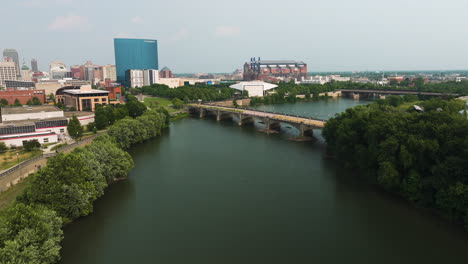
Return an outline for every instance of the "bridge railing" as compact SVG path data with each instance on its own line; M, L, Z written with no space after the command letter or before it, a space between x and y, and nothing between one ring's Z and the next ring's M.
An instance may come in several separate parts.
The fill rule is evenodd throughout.
M221 108L226 108L236 110L248 110L262 113L271 114L281 115L286 116L300 118L318 121L327 122L328 120L311 117L299 116L300 115L289 114L278 112L273 112L265 111L247 107L238 108L226 106L215 106L213 107ZM200 104L200 106L207 106L212 107L214 106L212 105L204 104Z

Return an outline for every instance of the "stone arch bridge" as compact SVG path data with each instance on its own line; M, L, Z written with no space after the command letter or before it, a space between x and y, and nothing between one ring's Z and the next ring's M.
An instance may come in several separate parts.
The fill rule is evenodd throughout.
M257 110L215 106L200 104L190 104L185 106L191 115L197 115L201 118L208 116L215 116L217 121L236 118L238 121L238 125L241 126L254 123L256 119L265 124L266 130L269 131L280 131L281 123L285 123L294 127L300 132L300 136L313 136L313 129L320 129L324 127L326 121L324 120L310 118L284 114L261 111Z

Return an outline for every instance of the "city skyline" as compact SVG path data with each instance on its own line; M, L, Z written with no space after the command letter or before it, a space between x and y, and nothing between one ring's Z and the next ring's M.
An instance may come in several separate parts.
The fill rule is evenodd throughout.
M167 2L156 2L145 0L136 0L134 5L127 7L124 1L113 1L112 5L84 0L79 3L75 0L22 0L3 4L10 12L4 14L5 19L18 22L1 28L0 32L4 37L0 49L13 48L17 50L21 60L30 61L32 57L38 60L40 69L47 69L50 61L61 60L69 67L90 60L99 65L115 64L114 58L113 39L120 37L157 39L160 44L159 51L160 67L167 66L177 73L187 72L231 72L253 56L259 56L265 59L286 59L301 60L309 64L309 71L348 71L457 70L468 69L467 37L468 23L463 15L468 3L460 0L438 1L394 1L389 5L382 1L357 0L353 1L296 1L285 4L279 1L269 1L267 5L262 1L239 1L226 12L226 5L212 0L202 0L195 3L179 1ZM19 20L18 13L27 18ZM119 11L126 7L124 16Z

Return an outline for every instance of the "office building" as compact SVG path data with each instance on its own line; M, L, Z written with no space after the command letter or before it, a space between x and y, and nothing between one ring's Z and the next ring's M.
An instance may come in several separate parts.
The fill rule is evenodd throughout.
M0 61L0 87L5 87L5 81L8 80L17 80L17 76L18 74L16 70L16 66L13 60L9 58L5 58L5 60L4 61Z
M32 72L37 72L39 71L38 67L38 63L36 59L32 59L31 62L31 68Z
M73 79L81 80L82 78L81 71L80 67L82 66L79 65L74 65L70 67L71 74Z
M113 82L117 81L116 68L116 66L114 65L106 65L102 67L103 71L103 80L109 79L110 80Z
M91 85L82 85L84 86L68 87L64 87L57 90L55 98L56 102L64 105L69 108L73 108L79 111L94 111L97 104L104 105L109 104L109 91L97 90L91 88Z
M132 70L127 70L126 79L129 83L129 87L133 88L138 87L148 86L154 84L159 83L159 74L158 70L148 69L141 70L137 70L131 69Z
M2 122L0 125L0 142L4 142L8 146L21 146L28 141L37 139L40 144L58 142L59 138L59 134L65 135L68 122L64 115L63 111L56 107L46 105L48 106L11 107L1 107L1 114Z
M19 57L18 52L14 49L4 49L3 54L4 57L7 57L12 59L15 65L16 73L18 77L20 74L20 70Z
M128 70L138 70L151 69L158 70L158 53L157 40L141 39L128 39L116 38L114 41L114 46L117 77L117 81L125 86L129 86L129 80L126 80L126 74Z

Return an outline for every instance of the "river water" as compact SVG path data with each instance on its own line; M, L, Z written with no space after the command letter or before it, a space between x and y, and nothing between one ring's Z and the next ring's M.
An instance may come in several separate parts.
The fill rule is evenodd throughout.
M129 180L117 183L108 188L104 197L96 202L94 213L67 226L62 251L63 263L111 263L214 264L267 263L271 264L298 263L468 263L468 237L460 228L426 212L412 208L404 202L356 179L352 172L342 169L335 160L325 156L325 143L316 130L317 142L297 142L286 139L296 133L286 128L283 134L263 134L254 127L238 127L235 122L225 121L218 123L213 119L202 120L187 118L173 123L163 136L135 147L131 152L136 165L129 175ZM306 115L324 119L353 105L366 103L345 99L287 105L259 106L265 110Z

